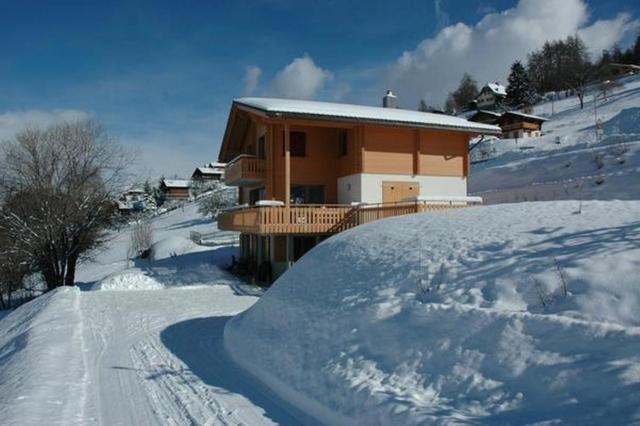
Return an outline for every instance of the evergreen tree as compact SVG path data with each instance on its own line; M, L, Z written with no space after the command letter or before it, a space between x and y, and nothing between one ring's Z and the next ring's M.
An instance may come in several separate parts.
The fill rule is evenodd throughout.
M506 101L509 106L517 108L531 106L534 102L536 93L532 83L524 67L520 61L517 61L512 64L510 74L508 78L508 83Z
M428 112L429 111L429 107L424 99L421 99L418 106L418 111L424 112Z

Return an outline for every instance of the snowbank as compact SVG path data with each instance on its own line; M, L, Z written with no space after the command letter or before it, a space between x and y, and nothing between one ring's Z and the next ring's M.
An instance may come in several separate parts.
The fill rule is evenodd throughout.
M315 415L321 422L337 424L442 424L478 422L493 424L523 424L539 422L628 424L640 420L640 288L637 277L640 269L640 202L585 202L579 215L577 202L566 201L478 207L443 213L410 215L377 221L334 236L313 249L288 272L249 310L233 318L225 328L225 347L237 362L288 400Z
M80 317L80 291L76 288L65 287L50 292L18 308L0 321L0 397L0 418L3 425L41 424L45 418L47 424L70 424L82 424L87 382L82 334L82 323Z
M149 276L145 275L143 271L135 269L131 269L124 272L112 275L94 284L91 289L94 290L113 290L117 291L144 290L159 290L164 289L164 285Z

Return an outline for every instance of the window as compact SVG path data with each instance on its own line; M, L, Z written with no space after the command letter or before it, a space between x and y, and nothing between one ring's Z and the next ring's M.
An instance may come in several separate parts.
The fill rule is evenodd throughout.
M338 140L338 156L341 157L346 156L348 153L348 135L346 130L341 130L339 131Z
M291 188L291 200L293 204L324 204L325 200L324 190L324 186L320 185L293 185Z
M290 132L290 155L294 157L306 157L306 133L302 132L297 132L293 131L295 132ZM285 150L284 139L283 142L283 155L285 155Z

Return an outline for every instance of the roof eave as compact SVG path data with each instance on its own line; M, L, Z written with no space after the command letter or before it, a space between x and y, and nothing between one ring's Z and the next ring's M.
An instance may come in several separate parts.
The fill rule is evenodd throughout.
M321 114L305 113L295 113L283 111L275 111L262 109L255 107L249 106L238 101L233 101L247 111L262 115L268 118L282 119L282 118L305 119L313 118L323 120L329 120L343 122L354 122L364 124L376 124L393 125L405 127L415 127L439 130L450 130L478 134L490 134L499 135L503 132L498 128L493 130L484 128L451 126L443 125L404 121L351 117L337 116Z

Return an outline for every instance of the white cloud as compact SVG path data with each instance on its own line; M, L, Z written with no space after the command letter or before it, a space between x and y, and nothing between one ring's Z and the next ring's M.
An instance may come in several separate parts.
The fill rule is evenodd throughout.
M270 86L269 93L271 95L288 98L309 99L314 98L327 82L333 78L332 73L317 66L309 55L305 55L295 59L276 74Z
M262 73L261 68L257 66L249 66L245 68L244 87L243 93L246 95L252 95L256 90L259 84L259 80Z
M11 111L0 113L0 141L4 141L12 138L20 131L28 127L45 127L65 121L73 121L90 118L89 114L83 111L75 110L53 110L49 111L43 110L24 110L20 111Z
M528 53L542 46L545 41L562 38L577 33L581 35L594 53L598 53L623 38L627 32L636 27L638 22L631 19L630 15L622 14L611 20L600 20L588 25L588 11L584 0L520 0L514 8L497 13L488 13L474 26L459 23L443 28L435 37L423 40L414 50L404 52L390 68L384 86L398 92L401 105L408 107L416 104L423 97L430 103L442 103L448 92L454 89L465 72L472 74L481 85L488 81L505 81L511 62L519 59L524 61Z

